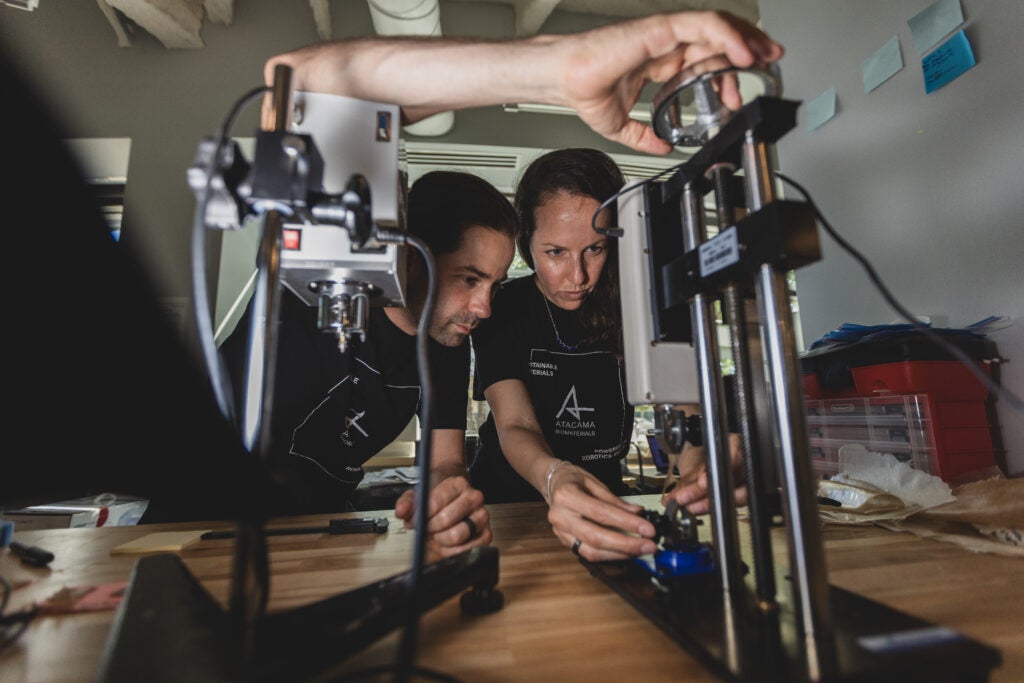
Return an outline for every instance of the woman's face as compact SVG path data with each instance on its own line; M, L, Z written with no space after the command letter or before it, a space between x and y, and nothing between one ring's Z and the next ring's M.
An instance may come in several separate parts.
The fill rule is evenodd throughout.
M543 294L549 301L566 310L574 310L580 307L584 298L597 284L607 260L607 238L593 230L590 220L601 203L588 196L574 195L560 191L534 210L536 228L529 243L537 282ZM599 217L598 225L605 228L608 224L607 211Z

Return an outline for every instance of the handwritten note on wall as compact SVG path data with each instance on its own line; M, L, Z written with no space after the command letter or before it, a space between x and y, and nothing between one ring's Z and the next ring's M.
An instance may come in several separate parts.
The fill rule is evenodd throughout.
M932 93L955 79L973 67L976 63L972 48L962 29L939 47L922 59L922 68L924 77L926 93Z

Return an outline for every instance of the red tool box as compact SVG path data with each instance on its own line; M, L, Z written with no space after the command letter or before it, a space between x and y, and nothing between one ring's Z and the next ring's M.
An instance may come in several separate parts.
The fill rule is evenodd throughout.
M868 335L858 341L821 347L805 354L801 359L813 468L820 476L838 471L838 448L847 443L860 443L871 451L891 453L899 459L954 483L997 466L999 435L988 388L959 360L917 331L895 334ZM993 342L976 334L944 335L986 373L999 357Z

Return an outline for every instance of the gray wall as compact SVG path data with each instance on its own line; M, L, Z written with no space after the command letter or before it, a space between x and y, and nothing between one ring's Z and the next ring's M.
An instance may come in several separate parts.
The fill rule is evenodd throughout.
M913 313L945 317L951 326L967 325L990 314L1013 316L1017 323L993 337L1002 355L1011 361L1002 367L1003 384L1018 396L1024 396L1024 221L1021 204L1024 187L1024 138L1019 130L1024 97L1020 82L1024 58L1019 45L1024 19L1024 3L991 0L961 0L967 34L978 62L975 67L937 92L925 95L921 67L906 20L930 5L931 0L854 1L842 0L760 0L764 29L787 47L781 64L786 97L807 103L834 84L838 94L837 117L812 132L804 127L805 106L800 109L798 128L781 140L777 149L780 169L805 186L835 228L868 257L896 297ZM861 268L826 236L823 261L798 272L797 281L804 338L809 343L844 322L882 324L897 318L869 282ZM898 33L905 68L868 95L864 95L860 63ZM1024 474L1024 416L1004 401L997 404L1011 474Z
M130 137L132 141L122 242L140 250L163 296L187 298L191 290L189 234L195 202L185 180L198 140L214 132L237 98L262 82L262 65L268 57L319 40L307 0L247 0L235 3L234 22L228 27L206 23L201 31L206 47L198 50L169 50L140 28L133 33L131 47L119 49L114 32L94 2L42 2L33 13L0 6L0 42L41 89L67 127L69 137ZM458 113L453 131L428 141L548 148L570 145L593 146L617 152L629 151L598 136L573 117L507 114L498 107ZM445 34L512 38L513 14L511 5L442 1L442 22ZM361 0L331 3L334 38L373 35L368 6ZM603 21L595 17L556 12L542 29L546 32L580 31ZM241 136L252 135L258 121L254 106L240 116L233 132ZM220 263L220 235L212 238L209 265L215 272Z

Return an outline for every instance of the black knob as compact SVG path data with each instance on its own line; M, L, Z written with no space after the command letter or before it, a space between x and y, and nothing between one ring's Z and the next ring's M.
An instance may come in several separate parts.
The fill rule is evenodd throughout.
M504 597L501 591L495 588L473 588L461 595L460 604L463 613L476 616L495 612L501 609L504 604Z

